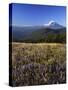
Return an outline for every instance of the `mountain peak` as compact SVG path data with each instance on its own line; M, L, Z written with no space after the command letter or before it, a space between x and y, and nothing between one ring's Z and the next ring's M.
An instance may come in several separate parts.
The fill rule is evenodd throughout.
M47 24L49 25L53 25L58 24L54 21L51 21Z
M52 20L51 21L50 20L48 24L44 24L45 27L53 29L59 29L63 28L63 26Z
M50 20L48 24L43 24L46 26L54 25L58 23L57 22L52 20L51 21Z

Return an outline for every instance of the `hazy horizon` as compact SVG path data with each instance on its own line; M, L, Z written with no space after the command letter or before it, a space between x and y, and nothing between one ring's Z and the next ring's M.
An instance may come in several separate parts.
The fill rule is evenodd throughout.
M12 25L12 27L29 27L40 26L45 26L50 23L45 23L45 24L33 25L22 25L20 26L16 25ZM63 25L62 25L57 22L56 23L64 27L67 27ZM49 22L50 22L50 21L49 20Z

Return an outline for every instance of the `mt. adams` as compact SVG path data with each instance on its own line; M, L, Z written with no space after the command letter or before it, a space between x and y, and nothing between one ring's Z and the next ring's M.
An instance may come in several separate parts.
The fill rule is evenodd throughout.
M50 21L48 24L44 24L44 27L52 29L61 29L65 27L61 25L54 21Z

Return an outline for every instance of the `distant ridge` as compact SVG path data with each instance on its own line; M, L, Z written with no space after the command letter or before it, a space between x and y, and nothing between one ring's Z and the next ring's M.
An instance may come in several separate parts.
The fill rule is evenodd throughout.
M54 21L51 21L47 24L36 26L27 26L23 27L25 26L21 27L17 27L13 26L15 27L12 26L12 35L13 37L12 38L14 42L53 42L58 43L56 42L62 43L66 43L66 28L63 26Z

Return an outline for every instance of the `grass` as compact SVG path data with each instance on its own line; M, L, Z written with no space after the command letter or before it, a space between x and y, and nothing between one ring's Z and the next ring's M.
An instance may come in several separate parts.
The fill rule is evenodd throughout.
M66 46L65 44L55 43L36 43L38 44L34 43L36 44L30 43L18 43L14 42L16 43L12 43L12 82L13 86L31 85L50 84L55 84L60 83L58 84L65 83L66 81Z

